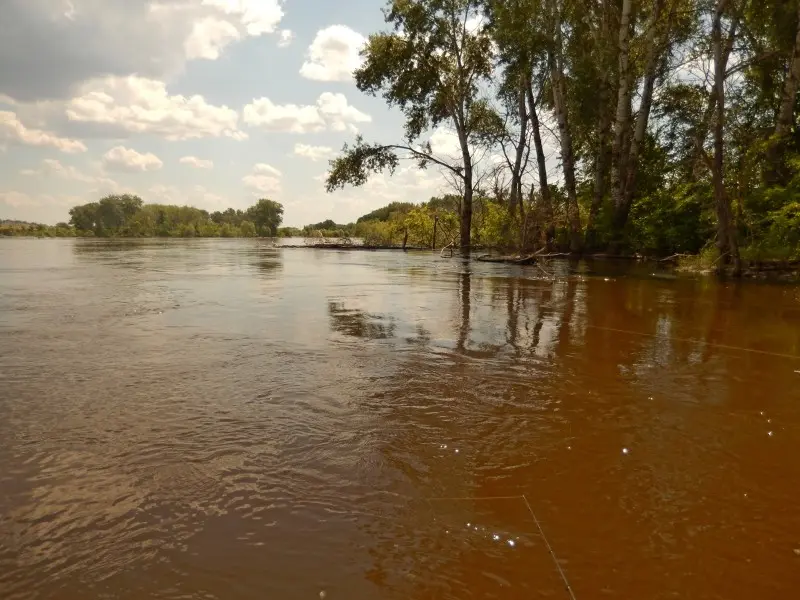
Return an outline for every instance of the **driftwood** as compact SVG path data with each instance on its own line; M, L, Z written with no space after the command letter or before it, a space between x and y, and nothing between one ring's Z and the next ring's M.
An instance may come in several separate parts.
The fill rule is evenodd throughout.
M667 257L659 259L658 262L665 263L669 263L676 262L682 258L690 256L692 255L682 253L678 253Z
M276 245L275 248L280 249L290 248L293 249L301 248L308 249L323 249L346 250L361 250L368 251L387 250L408 251L412 250L417 251L430 251L430 248L418 246L408 246L404 247L399 245L369 245L365 244L361 245L332 243L318 243L316 244L286 245Z
M495 257L488 255L483 255L476 257L476 260L481 262L500 263L523 265L527 265L534 264L538 259L537 255L517 256L499 256Z

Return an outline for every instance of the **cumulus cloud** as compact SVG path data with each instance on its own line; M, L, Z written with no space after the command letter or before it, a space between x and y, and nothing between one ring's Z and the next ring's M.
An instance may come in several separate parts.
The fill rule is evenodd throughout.
M0 141L17 144L44 147L51 147L66 153L86 152L87 148L83 143L77 140L61 137L53 133L39 129L26 127L18 118L16 113L8 111L0 111Z
M266 194L273 194L280 193L281 189L281 181L282 173L276 168L264 163L259 163L254 166L251 174L245 176L242 180L245 186L253 190Z
M361 34L343 25L334 25L318 31L308 50L307 57L300 70L300 74L305 78L318 81L347 81L351 79L353 71L360 66L361 62L359 52L366 40Z
M148 133L162 136L170 140L183 140L197 138L226 136L239 140L247 137L238 128L238 113L226 106L211 105L201 96L170 95L163 82L135 76L124 77L108 77L92 80L82 86L79 95L68 102L66 112L69 119L78 122L103 124L129 133Z
M322 131L328 129L335 131L357 131L355 123L371 122L371 117L350 105L343 94L326 92L320 95L315 105L297 105L293 104L277 105L267 98L256 99L245 107L243 113L243 120L246 125L263 129L267 131L299 133L306 133Z
M434 154L440 154L452 158L461 158L461 146L457 134L452 130L442 127L437 127L429 138L431 149Z
M197 185L186 188L181 188L171 185L156 184L150 187L147 191L147 196L148 202L168 204L187 205L212 211L221 210L231 206L228 199L221 195L211 191L201 185Z
M6 206L11 214L5 216L27 220L36 220L41 222L54 221L45 215L53 209L64 209L86 201L79 196L69 195L31 194L14 190L0 191L0 206ZM66 210L62 211L62 216L66 217ZM13 209L22 209L17 212ZM32 210L30 209L45 209L43 210Z
M253 171L256 174L267 175L277 177L281 177L282 175L281 171L274 167L265 163L259 163L254 166Z
M13 191L0 191L0 204L10 207L15 208L30 206L34 206L38 204L32 196L25 193L11 190Z
M14 99L27 102L44 99L64 99L74 95L75 89L84 81L98 77L136 75L151 79L167 79L180 72L189 58L216 58L228 43L242 37L275 32L283 16L282 1L274 0L4 0L0 27L0 90ZM197 29L197 23L214 24Z
M187 59L201 59L216 60L226 46L240 38L240 34L237 28L227 21L220 20L212 17L208 17L200 21L195 22L191 33L184 44Z
M140 153L135 150L121 146L117 146L108 151L103 157L102 162L104 169L128 172L143 172L157 170L162 168L163 163L158 157L151 153Z
M201 159L197 157L193 156L186 156L179 159L179 163L186 165L199 169L213 169L213 161L205 159Z
M326 146L315 146L297 143L294 147L293 151L295 155L307 158L313 161L315 161L327 158L332 155L333 149Z
M290 29L285 29L280 31L279 35L278 46L282 48L288 47L294 39L295 35Z
M71 165L65 165L58 160L54 159L44 159L40 167L36 169L25 169L19 172L25 176L42 176L44 177L55 176L74 181L93 184L113 188L117 186L116 182L106 177L85 173Z
M254 36L274 32L284 15L280 0L203 0L202 5L213 7L227 14L237 16L249 35Z

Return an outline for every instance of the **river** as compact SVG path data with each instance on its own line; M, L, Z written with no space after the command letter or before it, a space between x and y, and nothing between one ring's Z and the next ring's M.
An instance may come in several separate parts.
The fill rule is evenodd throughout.
M800 287L671 277L646 266L553 263L554 280L536 268L469 262L428 253L279 249L259 240L124 241L0 239L0 598L73 600L165 598L317 600L515 598L733 599L790 598L800 585Z

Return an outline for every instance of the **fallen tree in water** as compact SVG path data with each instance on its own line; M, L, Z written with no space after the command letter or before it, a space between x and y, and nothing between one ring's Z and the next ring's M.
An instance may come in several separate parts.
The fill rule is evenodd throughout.
M338 243L316 243L314 244L276 245L275 248L294 248L340 250L362 250L367 251L388 250L411 251L432 251L429 247L416 246L388 245L360 244Z
M511 264L522 265L528 265L533 264L540 258L535 255L521 256L500 256L483 255L476 257L476 260L482 262Z

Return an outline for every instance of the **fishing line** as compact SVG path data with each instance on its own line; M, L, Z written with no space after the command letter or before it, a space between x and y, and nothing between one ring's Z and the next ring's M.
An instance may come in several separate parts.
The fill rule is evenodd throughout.
M800 356L743 347L704 341L690 338L683 338L626 330L595 325L586 325L587 328L591 328L632 335L660 338L667 340L700 344L712 347L723 349L754 353L781 358L784 358L796 360L800 359Z
M546 537L539 521L531 507L531 506L527 498L523 493L522 497L530 513L536 524L541 536L544 541L561 577L572 600L576 600L575 595L561 566L559 561Z
M563 581L571 600L576 600L576 597L556 555L544 532L540 522L534 512L526 496L522 495L506 496L490 496L468 497L436 497L426 498L427 502L438 501L475 501L498 500L523 500L538 529L540 535L543 540L550 555Z

